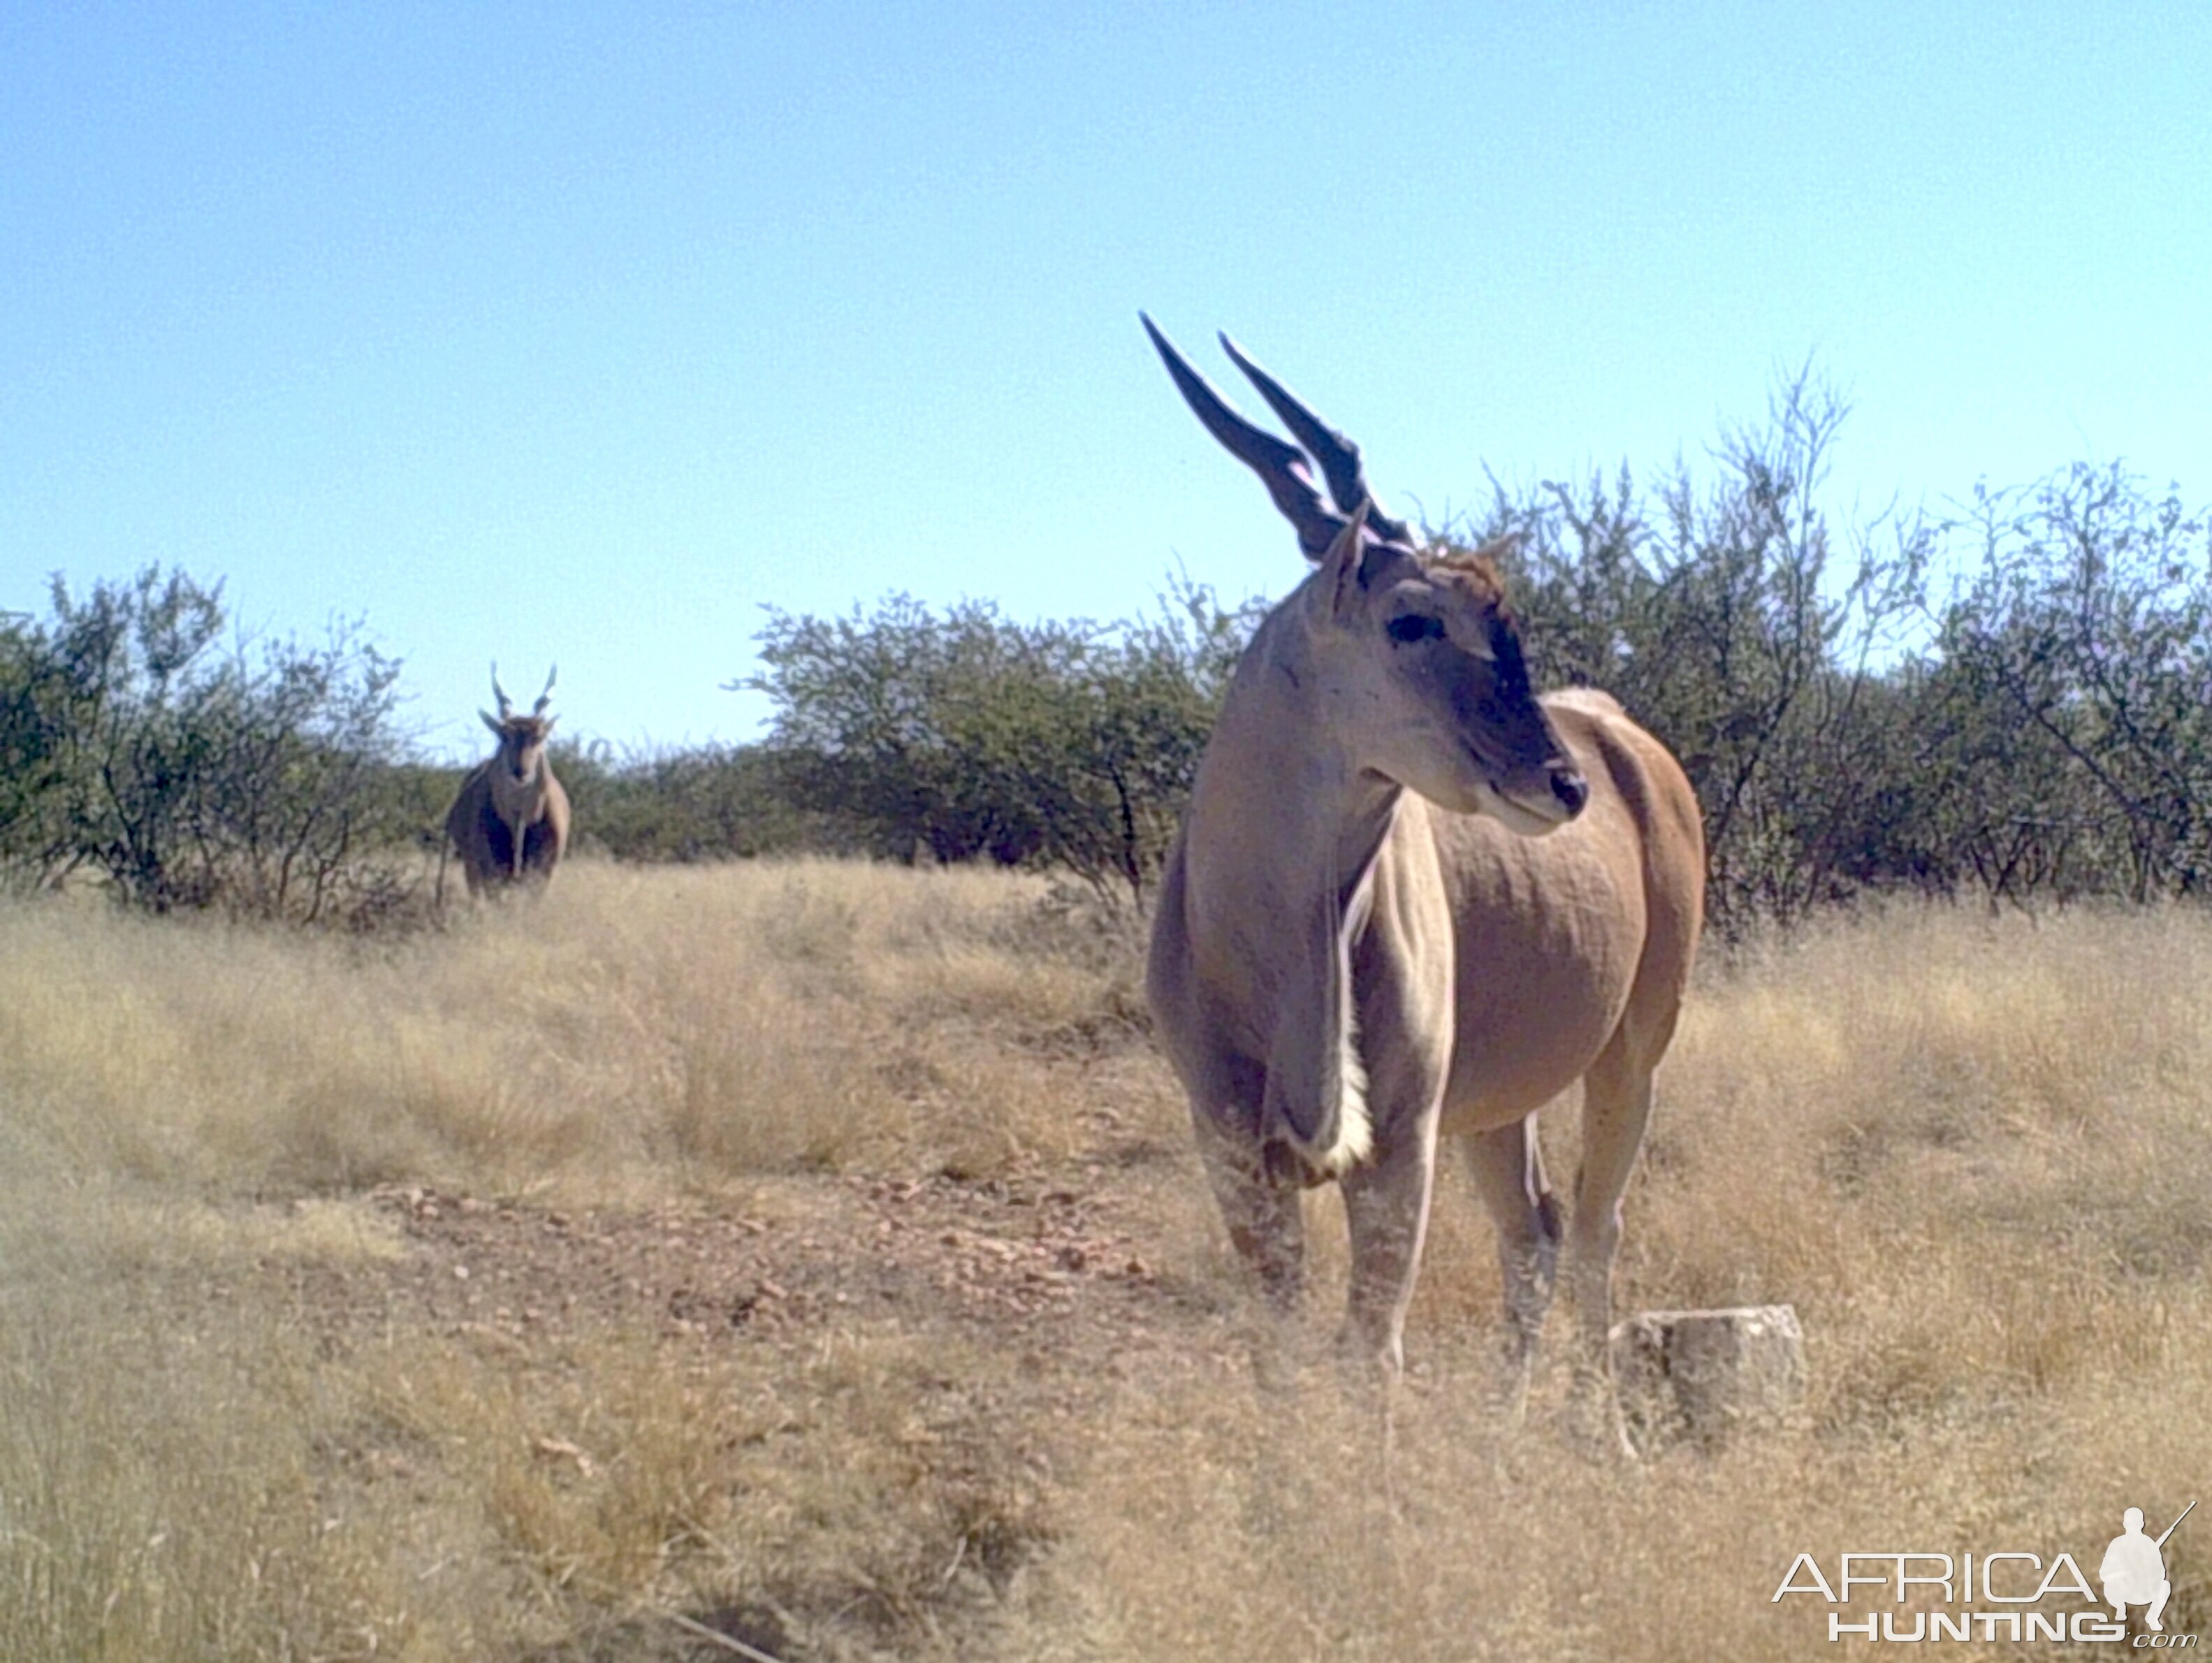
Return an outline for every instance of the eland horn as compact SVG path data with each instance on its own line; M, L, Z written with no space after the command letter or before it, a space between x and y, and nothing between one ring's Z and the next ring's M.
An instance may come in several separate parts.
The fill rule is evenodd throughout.
M1307 458L1295 447L1250 423L1231 405L1180 353L1146 314L1139 313L1142 323L1177 387L1198 418L1224 448L1257 473L1279 509L1295 527L1302 550L1310 560L1321 561L1349 521L1327 506L1315 487Z
M1388 541L1412 546L1409 527L1382 511L1365 478L1361 452L1358 444L1329 425L1242 350L1231 337L1223 332L1218 338L1227 354L1252 383L1307 454L1319 463L1338 509L1349 516L1364 502L1367 505L1366 523Z

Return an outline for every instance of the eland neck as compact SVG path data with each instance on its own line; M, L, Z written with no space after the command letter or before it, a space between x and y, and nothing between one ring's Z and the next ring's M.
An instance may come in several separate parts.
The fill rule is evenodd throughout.
M1265 620L1236 673L1194 782L1183 841L1183 929L1232 1044L1265 1069L1265 1088L1249 1129L1267 1142L1285 1136L1310 1173L1338 1175L1368 1154L1371 1136L1356 1026L1351 955L1375 897L1370 874L1405 841L1391 837L1407 795L1402 785L1360 764L1341 718L1355 667L1329 649L1309 584Z
M1401 784L1365 767L1344 741L1338 711L1352 692L1342 669L1314 650L1320 624L1312 613L1327 601L1310 579L1264 620L1234 675L1194 785L1188 848L1231 855L1228 869L1190 874L1194 886L1273 911L1316 900L1333 884L1339 905L1347 900L1395 825L1407 790ZM1218 829L1201 832L1203 822L1218 819Z
M518 771L503 751L495 760L490 782L494 801L502 818L511 825L526 824L542 812L546 800L546 771L542 751L531 755Z

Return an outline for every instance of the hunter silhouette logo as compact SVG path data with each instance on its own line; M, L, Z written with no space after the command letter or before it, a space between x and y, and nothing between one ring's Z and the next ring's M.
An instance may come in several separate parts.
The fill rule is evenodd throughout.
M2112 1540L2100 1565L2100 1580L2116 1620L2125 1623L2129 1605L2146 1605L2145 1625L2154 1632L2163 1631L2162 1614L2172 1589L2162 1559L2162 1546L2197 1504L2194 1500L2154 1541L2143 1532L2144 1515L2140 1508L2129 1508L2123 1515L2124 1533Z

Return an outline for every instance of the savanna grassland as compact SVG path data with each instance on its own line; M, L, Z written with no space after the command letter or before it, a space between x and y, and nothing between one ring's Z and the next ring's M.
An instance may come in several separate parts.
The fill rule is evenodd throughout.
M0 911L0 1656L11 1661L267 1659L1263 1659L1783 1658L1828 1654L1824 1605L1770 1598L1795 1555L1883 1550L2070 1551L2090 1573L2128 1505L2161 1522L2212 1485L2211 917L2181 911L2008 916L1899 909L1710 959L1662 1084L1660 1118L1629 1197L1620 1308L1793 1301L1807 1328L1810 1383L1795 1422L1711 1449L1662 1448L1632 1471L1587 1461L1559 1433L1564 1380L1547 1370L1522 1431L1487 1410L1498 1289L1488 1227L1451 1173L1411 1325L1388 1502L1371 1484L1372 1414L1320 1362L1264 1402L1249 1386L1238 1282L1140 1013L1139 933L1024 877L817 862L652 870L573 865L540 906L489 910L440 935L369 944L122 916L82 897ZM2201 1512L2169 1544L2174 1631L2212 1622L2212 1525ZM1317 1355L1341 1293L1340 1226L1322 1194ZM1547 1118L1555 1170L1571 1170L1572 1113Z

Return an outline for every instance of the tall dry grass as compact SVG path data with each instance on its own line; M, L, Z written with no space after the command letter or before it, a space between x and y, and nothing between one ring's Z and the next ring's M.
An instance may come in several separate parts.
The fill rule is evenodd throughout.
M1077 1508L1063 1562L1079 1568L1087 1634L1112 1655L1239 1659L1261 1656L1778 1658L1825 1654L1825 1606L1770 1599L1797 1551L1814 1552L1832 1581L1842 1551L2070 1551L2091 1579L2126 1506L2143 1506L2156 1528L2212 1486L2212 1033L2200 993L2212 976L2212 919L2182 912L2006 918L1905 909L1754 950L1707 972L1662 1079L1661 1118L1632 1195L1616 1300L1622 1309L1793 1301L1807 1325L1811 1389L1799 1424L1717 1451L1669 1450L1630 1477L1586 1465L1558 1436L1560 1380L1548 1380L1526 1436L1485 1417L1483 1350L1498 1306L1490 1234L1462 1185L1447 1183L1407 1343L1415 1359L1398 1427L1396 1522L1358 1477L1372 1430L1327 1392L1262 1409L1218 1369L1177 1368L1131 1392L1101 1492ZM2212 1614L2212 1532L2169 1544L2170 1630L2194 1631ZM1546 1134L1555 1172L1572 1171L1573 1120L1554 1108ZM2001 1639L1960 1654L2022 1655ZM1340 1228L1323 1249L1340 1266Z
M643 874L574 864L544 905L483 910L441 936L367 946L218 924L131 918L78 898L0 910L0 1656L11 1660L486 1655L558 1642L584 1613L714 1593L696 1579L781 1587L834 1557L887 1589L916 1583L961 1487L924 1486L914 1454L885 1432L913 1422L913 1340L863 1336L790 1363L749 1355L705 1376L617 1326L528 1356L431 1331L394 1331L374 1351L331 1356L270 1294L289 1277L349 1276L404 1251L386 1216L348 1199L397 1182L571 1205L645 1207L850 1171L989 1177L1040 1168L1103 1135L1093 1110L1066 1100L1065 1058L1133 1030L1128 952L1044 885L981 874L804 863Z
M1792 1300L1808 1330L1811 1390L1797 1424L1716 1451L1663 1451L1633 1475L1586 1465L1557 1434L1560 1380L1547 1374L1525 1431L1494 1425L1482 1404L1497 1294L1489 1234L1455 1176L1446 1184L1409 1339L1389 1507L1369 1483L1373 1418L1321 1372L1262 1402L1232 1343L1238 1294L1164 1072L1133 1031L1134 943L1069 917L1039 885L996 875L805 864L647 874L580 865L536 908L487 911L441 938L369 948L123 918L70 905L0 912L0 1655L12 1659L685 1655L665 1611L753 1612L745 1632L797 1656L1784 1658L1826 1652L1823 1610L1769 1598L1796 1551L2027 1549L2094 1562L2129 1504L2162 1519L2212 1484L2211 1039L2197 991L2212 980L2212 921L2181 911L2016 919L1917 909L1845 922L1707 967L1667 1069L1648 1160L1629 1196L1622 1307ZM1161 1274L1158 1302L1105 1343L1055 1355L954 1330L850 1322L793 1346L687 1359L616 1326L529 1352L405 1328L337 1354L258 1289L370 1273L404 1246L354 1194L388 1180L604 1206L729 1202L817 1173L947 1171L1110 1186ZM2212 1527L2169 1544L2177 1630L2204 1621ZM1545 1131L1557 1169L1572 1170L1572 1114L1551 1112ZM1319 1258L1340 1277L1340 1226L1321 1196Z
M1017 1032L1034 1042L1136 1008L1124 966L1102 964L1079 926L1057 922L1042 885L985 874L800 862L719 870L571 866L550 903L469 913L451 934L384 946L299 939L261 930L118 917L86 901L10 910L0 921L0 1086L9 1101L9 1136L38 1141L75 1172L144 1180L167 1191L239 1197L352 1191L404 1177L499 1191L605 1200L727 1175L921 1160L982 1170L1067 1148L1068 1118L1054 1112L1042 1051L994 1043Z

